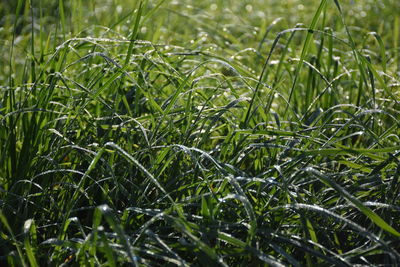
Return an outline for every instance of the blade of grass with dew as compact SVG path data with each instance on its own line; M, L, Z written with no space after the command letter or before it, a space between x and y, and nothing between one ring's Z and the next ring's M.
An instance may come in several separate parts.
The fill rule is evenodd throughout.
M16 238L9 224L8 223L7 219L3 213L2 209L1 211L0 209L0 220L7 230L11 236L11 238L14 244L13 245L17 250L19 258L23 267L28 266L25 261L25 258L22 252L22 250L19 243Z
M382 229L395 236L400 238L400 233L391 226L385 221L381 217L368 207L364 205L361 201L356 198L349 193L343 188L327 176L318 171L311 167L307 167L305 171L315 176L319 179L325 184L333 188L362 212L369 218L378 226Z
M140 22L142 16L143 8L143 1L141 0L139 2L139 7L137 8L136 15L134 21L134 26L131 33L129 37L130 41L127 54L125 61L125 66L129 64L133 50L134 46L134 42L137 38Z
M103 215L107 222L117 234L123 246L125 251L129 257L129 261L135 265L133 266L139 266L138 263L138 258L134 253L133 255L133 250L123 230L120 226L115 217L112 213L112 210L107 205L103 205L96 208Z
M306 39L303 46L301 54L299 63L298 64L294 75L294 79L290 92L289 91L288 103L290 103L293 93L297 84L297 82L303 62L309 50L313 35L313 31L316 29L317 23L324 9L327 2L326 0L321 0L321 2L313 18L308 32L307 31Z
M30 265L30 266L34 267L39 266L36 259L34 251L34 248L32 248L31 243L36 244L36 236L37 236L35 223L31 218L24 223L24 233L25 237L24 241L24 245L27 255Z

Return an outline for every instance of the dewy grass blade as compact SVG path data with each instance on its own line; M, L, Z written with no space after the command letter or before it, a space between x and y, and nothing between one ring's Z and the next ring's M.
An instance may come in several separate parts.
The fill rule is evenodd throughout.
M197 65L186 74L184 75L186 76L181 77L182 79L178 87L174 92L166 107L165 107L163 111L162 116L154 131L153 130L151 139L155 138L158 131L164 121L166 117L170 112L172 108L176 103L180 94L181 94L185 87L189 85L189 81L191 77L192 74L198 69L204 65L208 64L209 63L214 61L210 60L201 63Z
M24 254L23 256L22 250L20 246L19 242L16 238L13 232L13 231L8 223L7 219L3 213L2 209L1 211L0 209L0 220L3 226L4 226L11 236L11 238L13 241L14 245L16 248L18 253L19 259L24 267L28 266L25 261ZM2 235L4 235L3 232Z
M0 266L81 265L97 266L156 265L293 265L350 266L355 264L396 266L400 260L399 225L398 221L400 132L399 127L399 29L398 0L388 0L377 4L375 0L355 1L268 1L196 1L136 0L55 0L9 0L0 3L0 210Z
M365 56L363 56L359 50L357 50L355 42L345 21L344 16L342 9L338 0L334 0L335 3L340 13L342 22L344 26L351 45L355 60L356 60L359 68L362 80L367 87L367 82L366 73L368 73L367 68L372 72L374 77L378 80L380 84L388 95L390 96L392 100L399 104L400 102L396 96L391 92L383 78L379 75L374 66L367 60ZM359 96L361 93L362 85L359 89ZM360 95L358 98L360 99Z
M399 253L397 252L379 237L365 228L350 220L331 211L316 205L303 204L299 203L292 204L288 204L284 206L273 208L276 209L292 209L296 210L299 209L303 209L316 212L321 214L332 218L339 222L345 223L359 234L366 237L370 240L374 242L378 243L387 249L392 253L395 258L400 259ZM328 259L330 261L336 265L343 266L351 266L350 262L346 261L344 256L337 255L337 257ZM297 245L302 245L295 239L284 238L281 236L276 236L280 239L284 239ZM318 251L314 251L322 257L326 257L326 253L322 254ZM313 252L309 250L311 249L306 249L306 251Z
M239 184L235 179L235 177L229 176L226 177L226 178L235 190L237 193L237 195L231 194L225 197L226 198L233 198L239 200L243 205L245 209L250 221L249 236L247 241L250 245L256 233L257 226L257 222L253 207L242 189Z
M66 37L66 30L67 32L65 18L64 6L64 2L63 0L59 0L59 14L61 22L61 25L63 37L64 41Z
M27 255L30 265L34 267L39 266L36 259L34 251L34 250L38 249L36 247L32 247L32 242L35 246L36 244L36 228L34 220L30 219L24 222L24 233L25 237L24 241L24 245Z
M122 68L118 68L116 72L99 88L90 94L90 98L86 99L85 103L81 106L80 105L79 109L82 110L89 104L89 101L94 100L106 89L121 76L125 75L125 72L128 67L128 65L126 65L126 66Z
M167 251L174 256L174 260L176 261L176 264L178 264L181 266L189 266L185 261L168 246L159 236L152 231L148 229L145 231L146 235L147 235L153 238Z
M135 41L137 38L138 33L143 10L143 4L142 0L139 1L139 6L137 10L136 15L134 22L134 26L130 35L130 42L127 54L125 61L125 66L129 64L130 60L133 50L135 43Z
M394 24L393 29L394 34L393 37L393 47L395 47L395 48L399 46L400 26L400 15L396 15L393 24ZM399 73L400 69L399 50L395 49L394 56L394 62L397 62L397 70Z
M350 148L346 147L334 148L325 148L314 150L306 150L301 152L302 154L307 155L326 155L324 156L333 155L354 154L369 154L382 153L386 153L395 152L400 150L400 146L396 146L394 147L378 148L374 149L370 148Z
M36 62L35 53L35 36L34 25L36 24L35 17L33 12L33 8L31 0L29 4L30 5L31 17L31 58L31 77L32 82L35 82L36 80L36 65L35 60Z
M138 167L157 187L162 191L171 202L171 203L175 204L174 200L171 197L157 180L148 170L133 157L130 155L120 147L114 143L113 142L109 142L105 144L105 147L110 147L115 149L119 152L127 159L132 163Z
M327 176L318 171L311 167L309 167L304 170L313 175L319 179L325 184L333 188L341 195L350 202L369 218L378 226L382 229L395 236L400 238L400 233L391 226L385 221L381 217L368 207L364 205L361 201L356 198L349 193L343 188Z
M126 235L120 225L117 221L114 215L112 210L107 204L97 207L98 212L99 210L105 218L108 224L110 225L114 232L116 232L124 248L127 255L129 256L130 262L134 264L134 266L139 266L138 263L138 258L133 252L133 248L132 248Z
M149 20L154 13L155 15L155 13L162 5L166 0L161 0L153 7L152 8L143 18L142 24L143 22L143 24Z
M179 228L182 233L184 234L199 248L211 259L213 260L220 265L225 267L229 266L223 261L223 258L219 256L215 249L211 247L205 243L190 231L187 226L187 223L181 219L175 218L168 216L170 221L175 227Z
M240 248L251 251L254 255L258 257L259 259L268 264L268 266L281 267L286 266L280 262L272 257L272 256L266 254L259 250L249 246L244 242L228 234L221 231L219 231L218 234L218 238L229 244L231 244Z
M14 54L15 44L15 40L17 36L17 27L20 19L24 17L20 15L22 8L25 2L24 0L18 0L17 5L15 11L15 16L14 20L11 40L11 44L9 54L8 64L9 70L8 81L8 85L10 89L5 95L7 99L6 105L6 109L7 113L15 111L16 98L15 93L14 87L15 81L15 75L13 75L13 71L15 63ZM17 151L16 146L17 138L15 130L15 122L13 117L10 117L7 122L9 128L8 137L9 142L7 146L5 146L3 151L4 155L8 154L9 158L5 161L10 162L7 165L8 172L7 176L12 177L17 169Z
M380 35L376 32L370 32L369 34L375 37L375 38L379 45L380 50L380 54L382 67L383 72L386 73L387 71L387 59L386 55L385 46L383 41Z
M321 2L312 20L311 24L307 33L305 42L304 43L300 58L300 60L297 66L294 76L293 84L289 93L288 101L288 105L289 105L290 102L294 91L296 87L301 68L308 52L309 50L313 35L313 31L316 29L317 23L325 7L327 1L325 0L321 0ZM290 106L287 106L287 107L286 111L289 107Z

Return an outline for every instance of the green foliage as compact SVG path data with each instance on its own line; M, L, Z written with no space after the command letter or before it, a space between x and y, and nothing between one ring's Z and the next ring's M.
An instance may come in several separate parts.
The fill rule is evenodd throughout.
M1 1L0 13L0 266L53 266L190 265L353 266L396 265L400 260L400 183L400 81L398 0L332 1L269 1L63 0Z

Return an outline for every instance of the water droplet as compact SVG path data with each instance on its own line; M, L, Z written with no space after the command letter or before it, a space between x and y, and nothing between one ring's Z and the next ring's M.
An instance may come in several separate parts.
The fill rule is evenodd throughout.
M250 11L251 13L253 9L252 5L248 4L245 6L246 11L250 13Z
M122 6L120 5L119 5L116 7L116 11L119 15L122 11Z

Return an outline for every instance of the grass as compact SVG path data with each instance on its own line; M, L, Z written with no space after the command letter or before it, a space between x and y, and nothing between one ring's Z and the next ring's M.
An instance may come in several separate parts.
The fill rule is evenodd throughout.
M372 1L230 1L199 1L39 0L31 1L19 0L0 3L0 265L17 266L223 265L318 266L396 266L400 260L400 182L400 114L399 5L397 0Z

